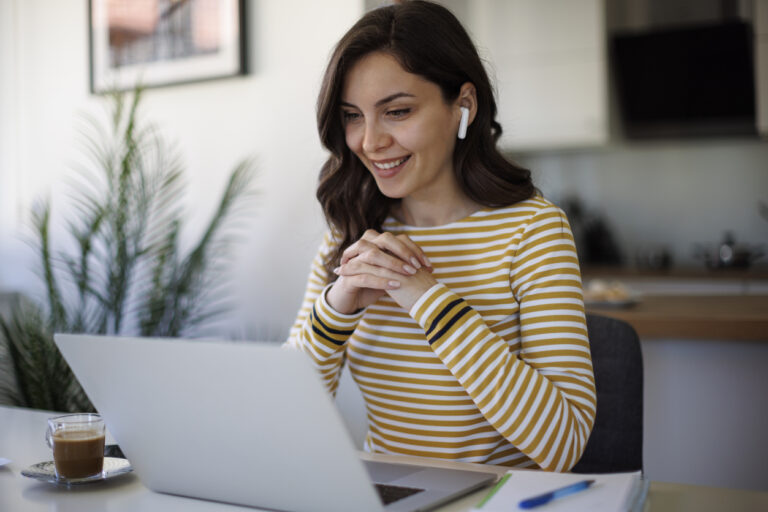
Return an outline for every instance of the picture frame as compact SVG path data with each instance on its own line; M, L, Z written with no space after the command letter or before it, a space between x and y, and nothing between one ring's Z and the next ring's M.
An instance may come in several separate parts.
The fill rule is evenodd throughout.
M132 89L139 85L143 87L157 87L243 75L247 73L246 45L245 0L88 0L90 69L90 91L95 94Z

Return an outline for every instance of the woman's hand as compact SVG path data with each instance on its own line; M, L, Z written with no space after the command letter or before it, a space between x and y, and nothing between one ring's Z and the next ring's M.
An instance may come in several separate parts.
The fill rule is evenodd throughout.
M360 239L345 250L338 268L334 270L339 277L327 294L328 303L340 313L349 314L373 303L386 293L398 290L404 282L413 283L412 278L418 274L430 274L424 270L431 271L431 264L421 248L405 235L394 235L390 233L380 233L374 230L368 230ZM408 284L404 287L409 290L408 296L413 295L412 284Z
M433 277L431 273L422 268L416 274L400 279L401 284L399 287L386 291L405 311L409 311L418 299L428 290L434 285L437 284L437 280Z

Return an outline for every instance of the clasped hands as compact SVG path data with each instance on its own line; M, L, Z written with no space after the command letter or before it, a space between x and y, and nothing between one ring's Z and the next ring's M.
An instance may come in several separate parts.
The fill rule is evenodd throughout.
M433 269L429 260L421 248L405 235L394 235L388 232L380 233L374 230L368 230L358 241L351 245L343 252L340 264L334 271L339 277L327 293L326 298L331 307L343 314L350 314L373 303L385 294L388 294L407 312L423 293L437 283L431 273Z

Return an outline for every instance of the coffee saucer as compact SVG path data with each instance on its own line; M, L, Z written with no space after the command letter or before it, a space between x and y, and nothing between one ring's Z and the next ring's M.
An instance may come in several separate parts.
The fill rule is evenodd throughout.
M35 464L23 470L21 473L24 476L46 482L66 486L87 484L105 481L133 471L128 459L120 458L105 457L103 469L102 473L82 478L68 478L56 476L54 462L48 461Z

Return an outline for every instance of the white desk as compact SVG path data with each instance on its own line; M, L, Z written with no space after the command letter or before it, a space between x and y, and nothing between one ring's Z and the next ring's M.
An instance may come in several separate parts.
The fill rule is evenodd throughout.
M0 512L177 512L230 512L255 510L250 508L154 493L143 486L134 474L123 476L109 482L66 489L24 477L20 473L23 469L35 463L51 459L51 453L44 441L46 422L51 413L0 406L0 457L10 458L13 463L0 468ZM653 512L692 511L746 511L768 510L768 493L760 492L719 489L653 482L650 488L648 509ZM487 490L481 490L441 508L439 512L466 512L481 500ZM488 471L490 467L429 460L436 465ZM395 460L399 462L422 462L426 460L391 456L362 454L366 457L379 460ZM499 475L506 470L498 467Z

